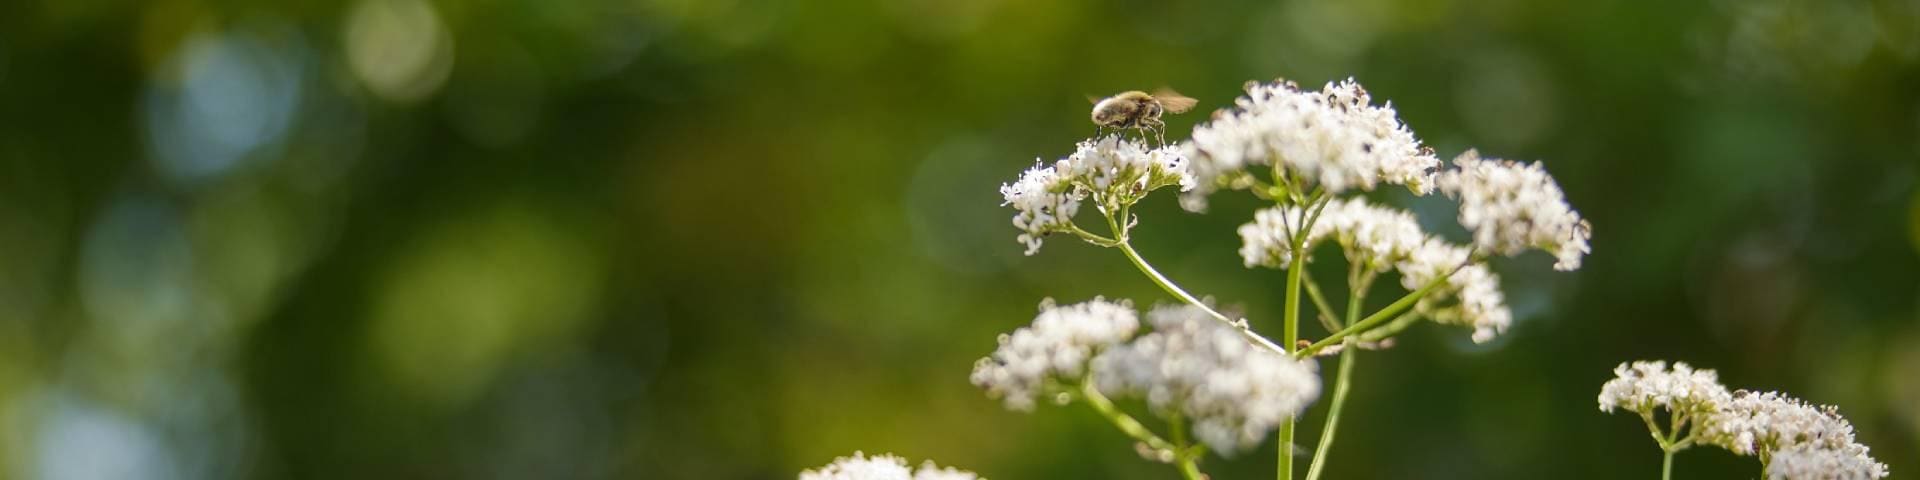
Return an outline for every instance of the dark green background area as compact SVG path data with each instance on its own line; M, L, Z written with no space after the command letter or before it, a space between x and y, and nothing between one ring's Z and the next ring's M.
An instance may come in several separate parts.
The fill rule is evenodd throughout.
M939 461L996 478L1169 478L1173 469L1140 460L1123 437L1082 406L1009 412L966 381L973 361L994 349L994 336L1028 323L1040 299L1129 298L1143 306L1170 300L1113 251L1058 237L1027 257L995 189L1038 160L1062 157L1091 132L1085 97L1166 85L1200 100L1199 113L1170 117L1169 139L1231 102L1245 81L1287 77L1310 87L1353 76L1447 159L1471 147L1493 157L1543 161L1595 229L1584 269L1562 274L1540 253L1496 261L1517 321L1498 341L1475 346L1462 328L1415 326L1394 349L1363 355L1329 472L1332 478L1644 478L1659 474L1660 453L1634 417L1597 412L1595 394L1620 361L1668 358L1718 370L1729 387L1787 391L1813 402L1837 405L1898 478L1920 471L1920 1L1525 2L1511 1L1068 2L889 0L435 1L431 2L31 1L0 6L0 478L784 478L857 450ZM1168 275L1278 331L1283 274L1242 268L1235 231L1260 205L1243 195L1219 194L1207 215L1186 213L1163 191L1140 205L1135 244ZM1680 478L1751 478L1758 462L1702 447L1675 459ZM1383 188L1371 197L1415 210L1434 229L1459 240L1452 203ZM1271 477L1273 440L1255 453L1202 465L1218 479ZM1316 404L1300 431L1310 447L1325 410ZM1313 271L1332 286L1343 272L1331 257ZM363 17L409 4L428 16Z

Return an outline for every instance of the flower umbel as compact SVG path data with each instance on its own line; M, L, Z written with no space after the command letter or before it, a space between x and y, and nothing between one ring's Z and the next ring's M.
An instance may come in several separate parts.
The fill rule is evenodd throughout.
M1616 378L1605 383L1598 398L1600 410L1610 412L1620 409L1639 413L1666 454L1669 468L1673 453L1698 443L1723 447L1738 455L1759 455L1765 476L1770 479L1876 479L1888 476L1887 467L1871 458L1868 447L1856 442L1852 425L1839 415L1836 407L1812 405L1778 392L1754 393L1742 390L1729 394L1712 370L1696 370L1677 362L1669 372L1664 361L1624 363L1615 369ZM1670 431L1662 432L1655 421L1655 410L1667 409L1671 423Z
M1630 364L1623 363L1615 368L1616 378L1605 383L1598 397L1600 411L1611 413L1616 409L1651 415L1657 409L1664 409L1670 412L1709 414L1715 412L1730 399L1730 394L1718 381L1716 372L1709 369L1696 370L1684 363L1676 362L1669 371L1665 361L1637 361Z
M1031 255L1038 251L1046 235L1074 230L1073 216L1079 211L1081 202L1091 198L1098 208L1116 209L1134 204L1151 191L1168 186L1180 186L1183 190L1192 188L1193 180L1187 172L1187 159L1178 149L1171 147L1150 148L1140 143L1113 135L1079 142L1073 154L1050 165L1038 164L1028 170L1015 182L1000 186L1005 205L1017 209L1012 224L1024 231L1016 239L1027 246L1026 254Z
M1709 440L1743 456L1757 454L1769 459L1774 452L1792 448L1807 447L1830 450L1841 450L1854 443L1853 426L1843 418L1834 406L1816 406L1778 392L1759 393L1740 391L1732 395L1722 408L1707 424Z
M1438 181L1440 189L1449 196L1461 200L1459 222L1474 232L1474 242L1479 248L1502 255L1515 255L1528 248L1538 248L1556 256L1555 269L1565 271L1578 269L1584 256L1589 252L1590 225L1569 206L1560 187L1538 162L1530 164L1494 159L1482 160L1476 151L1470 150L1452 160L1457 168L1440 174Z
M1051 298L1040 303L1040 312L1031 325L999 337L999 346L991 355L977 361L970 378L972 383L987 390L989 396L1003 399L1010 409L1030 411L1035 404L1035 397L1043 393L1049 381L1076 381L1084 375L1086 363L1097 351L1130 338L1138 327L1138 316L1127 301L1110 302L1101 297L1090 301L1057 307Z
M1887 466L1869 457L1865 445L1851 444L1838 450L1816 448L1805 446L1794 447L1775 452L1765 468L1766 479L1774 480L1859 480L1883 478L1889 475Z
M906 461L900 457L889 454L883 454L870 457L861 452L855 452L853 456L837 458L834 462L818 469L802 471L798 476L799 480L983 480L973 473L948 467L943 469L930 460L924 463L916 470L909 468Z
M1471 339L1476 343L1484 343L1505 332L1512 322L1512 315L1500 286L1499 277L1484 263L1474 258L1469 249L1435 238L1429 238L1397 265L1403 287L1412 290L1439 279L1442 285L1417 303L1415 311L1441 324L1457 325L1475 329Z
M1497 277L1465 247L1458 246L1423 231L1412 213L1371 203L1359 198L1330 199L1305 236L1304 249L1308 251L1330 237L1340 245L1348 261L1370 274L1392 269L1400 271L1402 284L1409 292L1444 277L1440 285L1416 304L1415 311L1437 322L1474 328L1473 340L1483 343L1504 332L1512 321ZM1294 257L1290 241L1293 229L1299 228L1304 207L1278 206L1256 212L1255 220L1238 228L1243 244L1240 252L1245 265L1289 268Z
M1276 166L1287 175L1335 193L1353 189L1371 190L1380 182L1402 185L1421 195L1431 192L1433 172L1441 163L1400 120L1390 102L1379 106L1372 105L1369 93L1350 78L1340 83L1328 83L1318 91L1301 90L1294 82L1248 83L1245 96L1236 99L1234 109L1218 112L1210 122L1194 129L1191 140L1185 144L1198 186L1182 202L1195 211L1205 207L1204 197L1218 187L1219 180L1253 166Z
M1225 455L1256 446L1283 420L1295 416L1319 395L1320 381L1311 360L1300 361L1254 346L1229 326L1210 319L1205 311L1193 306L1158 307L1147 315L1155 330L1126 344L1113 347L1096 357L1092 368L1096 387L1111 395L1133 394L1143 396L1154 409L1164 415L1182 415L1191 419L1195 437Z

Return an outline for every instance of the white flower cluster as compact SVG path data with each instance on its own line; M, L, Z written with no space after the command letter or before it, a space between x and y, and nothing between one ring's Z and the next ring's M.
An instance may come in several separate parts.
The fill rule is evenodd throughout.
M1356 188L1370 191L1380 182L1403 185L1422 196L1432 190L1432 175L1441 163L1399 119L1391 104L1372 106L1370 95L1352 79L1328 84L1318 91L1303 91L1293 82L1249 83L1233 109L1217 112L1210 122L1194 129L1191 140L1185 144L1199 186L1182 203L1198 211L1221 177L1257 165L1280 165L1289 175L1298 176L1334 193Z
M1017 210L1012 223L1023 231L1016 239L1027 246L1026 254L1031 255L1038 251L1046 235L1070 230L1073 216L1078 212L1081 202L1091 196L1097 204L1106 207L1130 206L1151 191L1168 186L1180 186L1183 190L1193 188L1194 182L1189 174L1187 157L1175 147L1149 148L1143 144L1113 135L1079 142L1074 153L1050 165L1038 164L1028 170L1015 182L999 187L1005 204Z
M1179 186L1184 190L1193 188L1194 182L1188 171L1187 158L1178 148L1170 146L1155 148L1115 135L1078 142L1074 154L1056 163L1055 168L1057 172L1097 195L1110 194L1118 198L1135 200L1149 191L1166 186Z
M1793 397L1776 392L1756 393L1739 390L1705 423L1708 440L1740 455L1758 454L1767 459L1775 453L1789 449L1802 448L1840 452L1855 450L1863 456L1868 449L1855 443L1853 427L1838 412L1835 406L1815 406Z
M1452 160L1457 168L1440 174L1438 180L1440 189L1449 196L1461 200L1459 222L1473 231L1476 245L1491 252L1511 256L1529 248L1539 248L1556 256L1556 270L1568 271L1578 269L1585 254L1589 252L1590 225L1568 205L1560 187L1538 162L1529 164L1493 159L1482 160L1475 151L1469 150Z
M989 396L1003 399L1010 409L1026 411L1033 409L1036 396L1043 394L1048 381L1076 381L1084 375L1085 367L1096 351L1131 338L1139 326L1138 317L1128 301L1110 302L1101 297L1090 301L1058 307L1051 298L1040 303L1040 312L1030 327L1019 328L1010 335L1002 334L998 340L999 347L989 356L978 360L970 377L972 383L987 390Z
M1256 211L1254 221L1243 225L1237 230L1242 239L1242 246L1239 252L1248 268L1263 266L1284 269L1292 264L1294 254L1291 242L1293 229L1302 224L1302 210L1298 208L1274 207ZM1320 228L1315 228L1315 233L1323 232ZM1309 239L1308 245L1312 244L1313 239Z
M943 468L937 466L930 460L922 464L917 470L909 468L905 460L897 456L886 454L869 457L860 452L855 452L854 456L837 458L834 462L815 470L805 470L798 475L799 480L983 480L974 473L949 467Z
M1053 167L1036 166L1028 170L1014 183L1001 185L1000 191L1004 198L1003 205L1014 207L1018 211L1011 222L1023 231L1016 239L1027 246L1026 254L1031 255L1038 251L1046 235L1066 229L1072 224L1072 219L1085 195L1074 188L1067 178L1059 175Z
M1476 261L1468 263L1471 258L1469 249L1435 238L1426 240L1405 259L1396 265L1401 274L1402 286L1412 292L1444 277L1443 282L1416 304L1415 311L1441 324L1462 326L1474 329L1471 339L1476 343L1485 343L1505 332L1512 323L1512 315L1500 286L1500 279L1486 264Z
M1470 250L1426 233L1412 214L1401 210L1375 205L1359 198L1332 199L1323 209L1306 236L1306 250L1330 237L1340 244L1348 260L1377 272L1393 269L1400 271L1403 286L1411 292L1445 275L1446 280L1417 304L1417 311L1440 323L1466 326L1475 330L1473 337L1476 342L1488 341L1506 330L1511 322L1511 315L1499 286L1499 280L1485 264L1473 260ZM1247 267L1262 266L1288 268L1294 256L1289 239L1294 228L1301 224L1301 208L1284 206L1258 210L1254 221L1238 228L1243 244L1240 252Z
M1862 480L1882 478L1889 476L1887 466L1869 457L1866 447L1856 444L1852 444L1840 450L1823 449L1804 446L1788 448L1774 453L1764 472L1769 480Z
M1766 466L1765 474L1772 479L1876 479L1888 476L1887 467L1871 458L1868 447L1856 442L1853 428L1833 406L1815 406L1778 392L1755 393L1742 390L1730 393L1717 380L1715 371L1693 369L1683 363L1675 363L1669 372L1664 361L1622 363L1615 370L1616 377L1604 384L1598 399L1600 409L1607 413L1619 408L1648 416L1661 407L1671 412L1693 414L1693 438L1701 443L1721 447L1740 455L1758 455Z
M1195 437L1225 455L1256 446L1281 422L1297 414L1319 396L1320 384L1314 364L1271 352L1250 343L1231 327L1209 317L1205 311L1194 306L1158 307L1147 315L1155 331L1101 353L1092 363L1096 388L1111 395L1131 394L1144 396L1152 408L1164 414L1177 413L1190 419Z
M1651 416L1658 408L1671 412L1698 413L1711 414L1730 399L1730 393L1717 381L1717 373L1710 369L1694 369L1683 362L1675 362L1669 372L1665 361L1638 361L1619 365L1615 369L1616 378L1605 383L1598 397L1599 409L1611 414L1616 408Z

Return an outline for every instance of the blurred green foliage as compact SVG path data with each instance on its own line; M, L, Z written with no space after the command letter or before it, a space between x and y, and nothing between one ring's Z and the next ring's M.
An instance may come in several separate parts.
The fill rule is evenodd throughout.
M966 382L969 366L1003 333L1027 322L1040 298L1168 300L1114 252L1061 240L1025 258L993 187L1091 133L1083 97L1168 84L1214 108L1228 106L1243 82L1283 76L1310 85L1353 75L1447 157L1473 146L1492 156L1543 160L1596 229L1584 270L1555 274L1539 256L1499 263L1518 322L1500 342L1476 347L1455 331L1424 326L1361 364L1331 473L1340 478L1613 478L1653 476L1660 458L1638 421L1597 412L1593 398L1617 362L1658 357L1719 369L1730 386L1785 391L1838 406L1897 476L1920 467L1920 3L1913 0L1533 2L1502 1L1060 2L893 0L426 1L42 1L0 7L0 383L0 478L782 478L856 450L934 459L997 478L1165 478L1173 471L1138 460L1124 439L1083 408L1006 412ZM1222 198L1207 216L1182 213L1169 198L1148 200L1135 243L1176 280L1263 320L1279 317L1280 274L1240 268L1232 228L1249 218L1253 202ZM1754 461L1700 448L1675 462L1682 477L1752 476ZM1208 461L1217 479L1271 476L1270 454ZM1430 218L1450 218L1447 202L1381 194ZM1171 117L1173 138L1206 115Z

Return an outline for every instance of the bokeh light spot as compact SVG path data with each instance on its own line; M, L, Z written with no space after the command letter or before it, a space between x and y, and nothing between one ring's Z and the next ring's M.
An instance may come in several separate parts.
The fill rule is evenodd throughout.
M347 16L343 34L348 65L355 75L376 95L394 102L413 102L432 94L446 81L453 64L454 42L450 33L430 5L418 0L364 0L355 5Z
M79 281L83 306L93 321L122 353L140 356L152 349L165 349L169 346L153 339L173 337L179 342L185 324L191 317L194 292L193 253L178 212L154 198L129 196L116 201L89 231L82 252Z
M160 169L177 182L194 183L229 172L264 146L281 139L292 120L301 95L304 56L296 42L277 49L262 39L246 34L200 35L187 40L170 65L179 76L178 86L156 81L146 95L146 131Z
M167 451L165 441L154 429L122 414L80 403L70 398L56 395L47 402L46 409L50 411L40 417L35 442L37 446L31 478L49 480L175 479L177 466Z
M601 282L596 251L576 228L549 219L526 207L510 206L427 231L410 248L406 248L377 288L371 342L394 387L416 399L445 404L465 403L517 354L538 350L572 334L587 313Z

